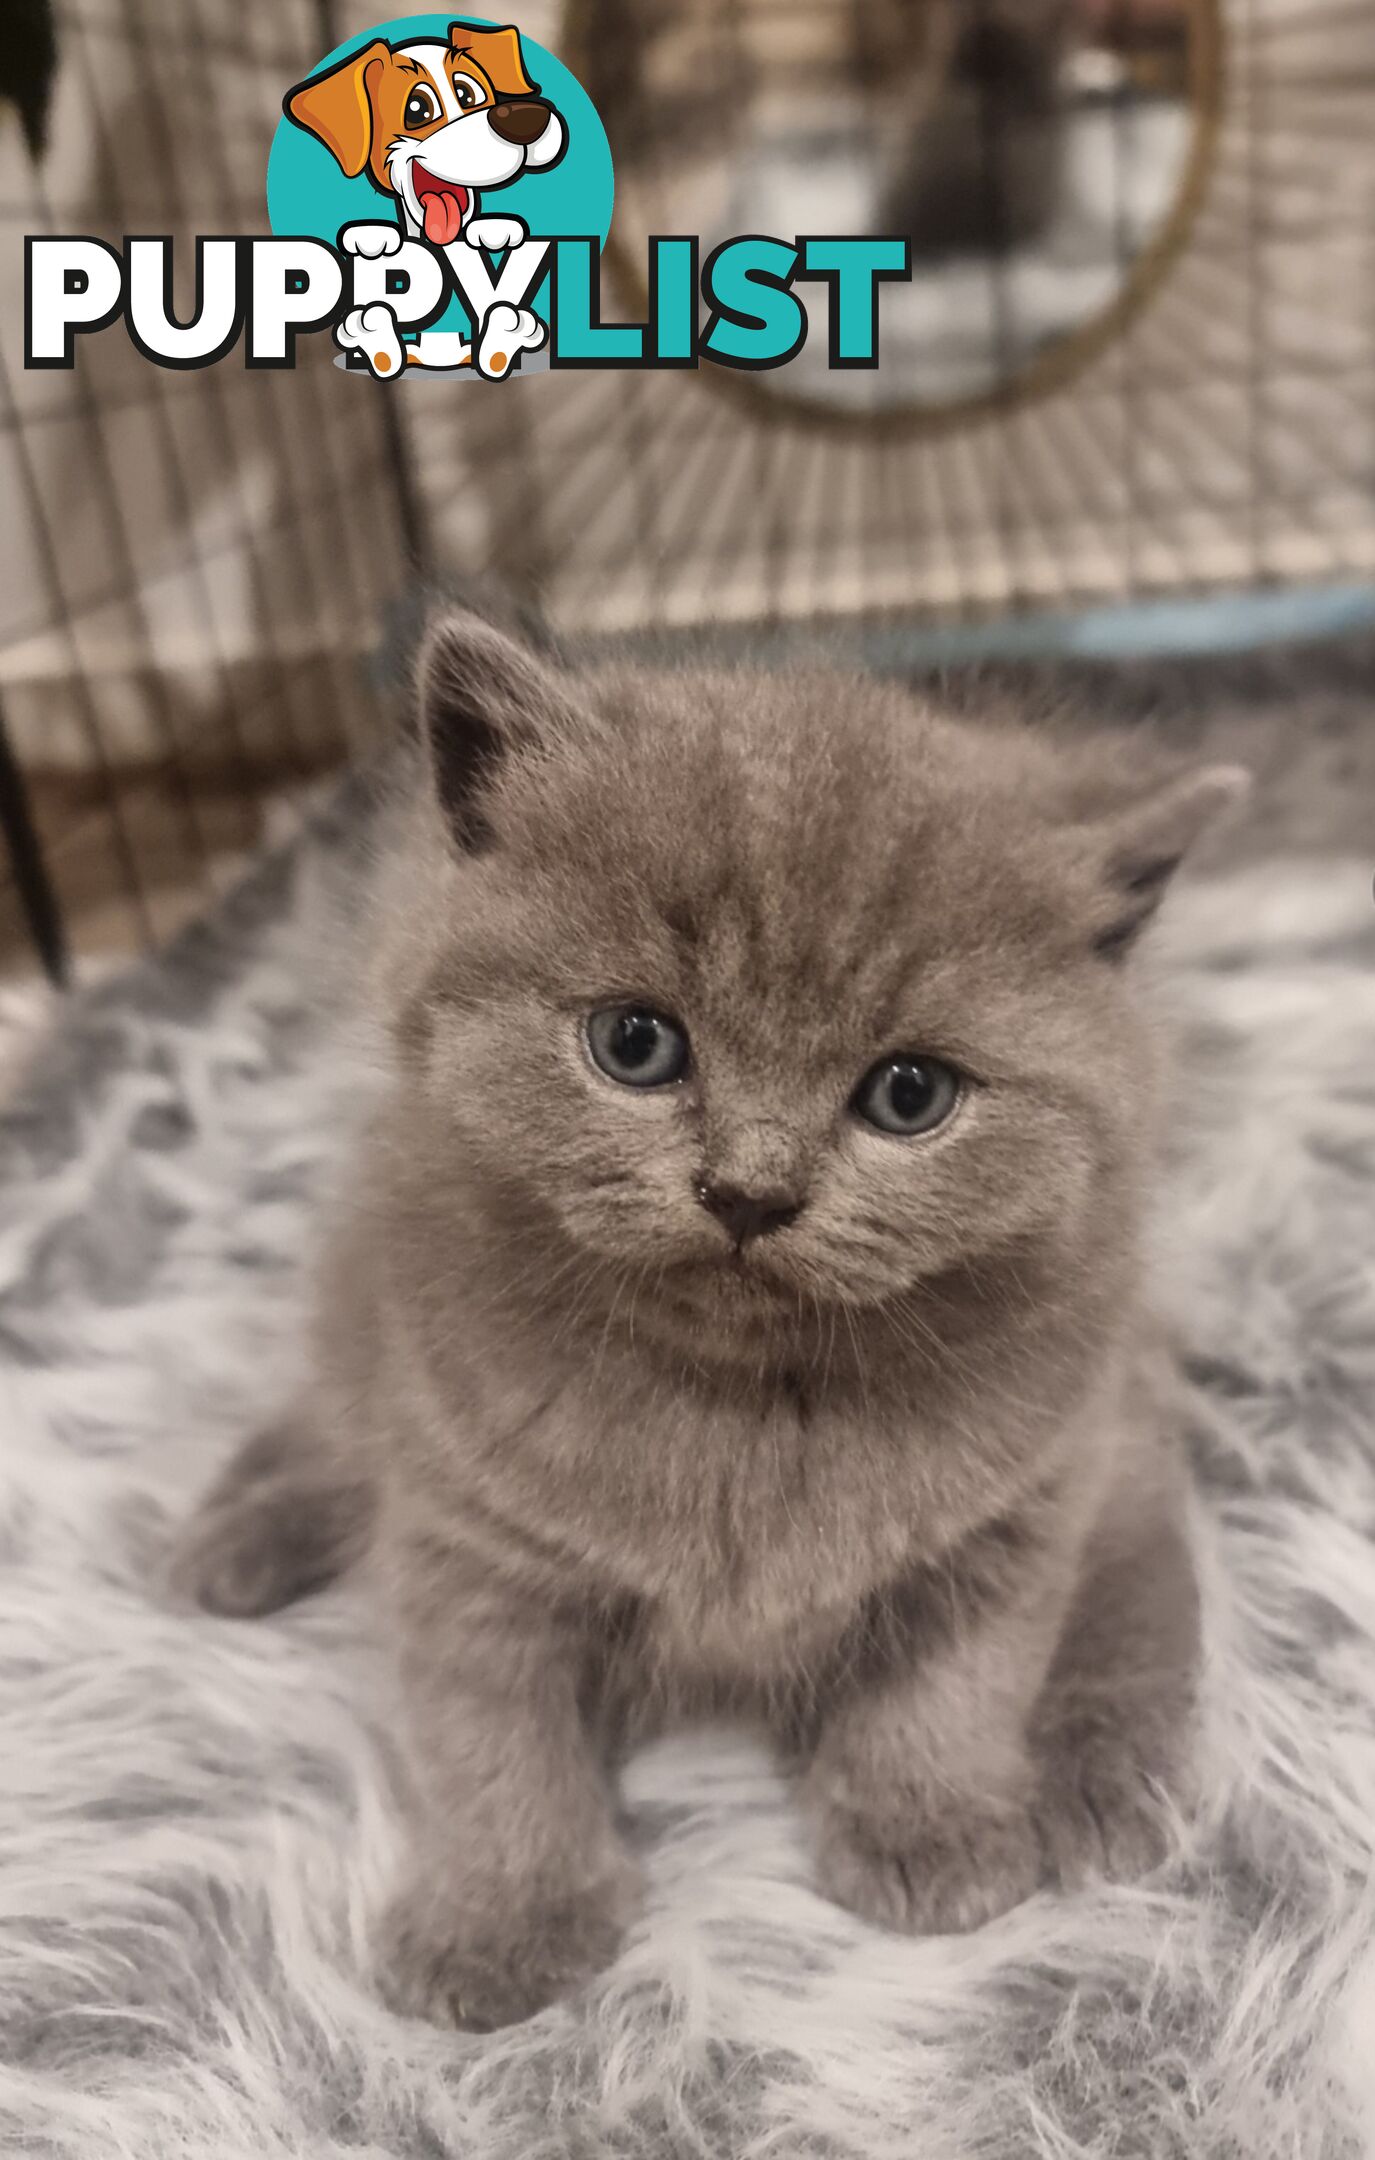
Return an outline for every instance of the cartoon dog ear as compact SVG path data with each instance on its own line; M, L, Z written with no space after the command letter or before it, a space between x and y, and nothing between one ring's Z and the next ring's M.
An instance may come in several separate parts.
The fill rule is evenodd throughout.
M491 29L477 27L461 22L452 22L449 27L450 49L470 54L487 77L498 97L526 97L534 94L537 87L526 74L519 31L512 25Z
M347 57L326 73L302 83L288 93L283 105L288 117L323 142L348 178L358 177L366 167L372 147L373 127L372 89L383 64L390 58L390 48L380 39Z

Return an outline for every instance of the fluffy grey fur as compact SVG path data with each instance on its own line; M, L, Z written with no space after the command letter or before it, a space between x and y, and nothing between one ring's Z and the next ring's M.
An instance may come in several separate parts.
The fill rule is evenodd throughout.
M0 1238L0 2146L46 2156L467 2153L489 2160L612 2154L1017 2160L1159 2155L1328 2160L1375 2150L1375 2085L1364 2035L1375 2016L1375 1465L1370 1432L1375 1383L1375 925L1368 859L1282 850L1181 888L1162 936L1189 1051L1174 1178L1160 1224L1161 1270L1198 1382L1193 1450L1207 1597L1208 1800L1188 1857L1144 1887L1037 1899L971 1938L911 1942L866 1928L814 1892L793 1802L762 1757L736 1736L690 1735L639 1758L628 1779L632 1835L650 1869L649 1910L614 1969L576 2002L484 2039L446 2034L385 2012L364 1967L367 1924L397 1857L388 1717L346 1592L249 1628L175 1610L159 1588L167 1535L219 1456L278 1409L298 1379L300 1268L358 1067L332 1016L337 917L367 869L359 810L349 804L168 958L70 1006L4 1118Z

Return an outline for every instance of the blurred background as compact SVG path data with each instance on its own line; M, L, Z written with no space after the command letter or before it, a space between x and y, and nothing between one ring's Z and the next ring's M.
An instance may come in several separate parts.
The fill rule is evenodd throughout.
M1363 0L528 0L518 24L574 66L604 115L618 170L606 313L638 313L650 232L902 232L913 239L914 281L883 292L879 370L829 374L822 337L777 373L553 373L499 387L410 377L393 390L335 369L328 340L303 339L295 372L157 370L115 331L80 342L71 374L22 368L22 238L27 232L172 233L185 308L194 235L265 231L264 169L284 90L375 16L347 0L5 0L0 20L0 765L0 988L88 974L171 934L324 776L395 726L395 663L426 592L478 574L584 641L661 643L708 622L780 649L822 635L890 668L976 651L1164 649L1323 629L1375 611L1375 6Z

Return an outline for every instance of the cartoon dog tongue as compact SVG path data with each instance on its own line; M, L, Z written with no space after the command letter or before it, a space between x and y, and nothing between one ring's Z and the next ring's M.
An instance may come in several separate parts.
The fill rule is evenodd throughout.
M425 238L434 246L445 246L457 240L460 234L467 197L467 189L434 188L426 192L423 204Z

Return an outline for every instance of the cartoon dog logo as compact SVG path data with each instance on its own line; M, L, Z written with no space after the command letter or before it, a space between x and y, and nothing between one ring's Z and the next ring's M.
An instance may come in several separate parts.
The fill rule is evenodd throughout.
M487 28L454 21L447 39L418 39L393 48L380 38L288 92L283 104L287 116L322 142L349 178L366 173L377 191L396 200L400 223L366 222L345 227L339 238L343 250L369 258L395 254L404 236L421 237L449 257L462 245L497 253L529 238L520 218L482 215L478 193L508 185L526 170L548 170L559 162L567 146L567 124L526 73L519 32L513 27ZM496 301L474 331L474 347L445 333L427 333L427 365L475 365L488 379L501 379L525 352L543 347L547 328L531 310ZM349 311L334 333L341 348L358 351L379 378L420 359L415 346L403 346L394 312L381 301Z

